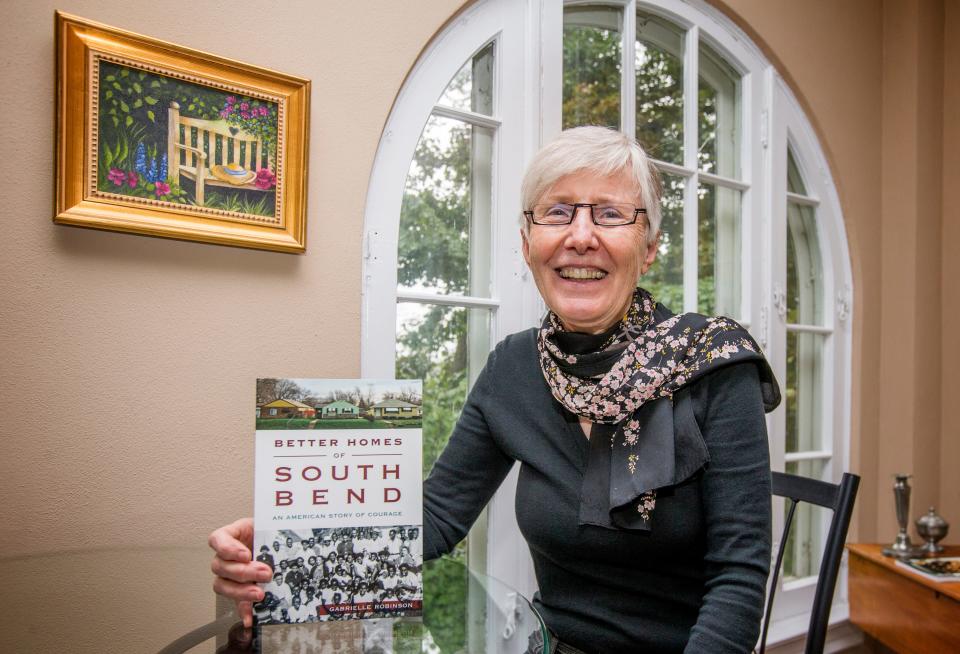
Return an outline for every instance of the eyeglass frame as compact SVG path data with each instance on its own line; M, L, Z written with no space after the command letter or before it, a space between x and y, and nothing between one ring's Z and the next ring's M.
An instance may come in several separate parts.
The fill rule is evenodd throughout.
M636 207L634 204L634 212L631 221L617 224L605 224L597 222L594 208L598 206L608 206L615 203L562 203L558 202L552 204L562 204L573 207L573 211L568 222L559 223L557 222L544 223L535 221L533 210L523 210L522 213L533 224L543 226L566 226L572 224L577 214L578 209L582 207L590 207L590 214L592 223L597 226L604 227L621 227L636 224L638 216L642 213L646 215L648 210L644 207Z

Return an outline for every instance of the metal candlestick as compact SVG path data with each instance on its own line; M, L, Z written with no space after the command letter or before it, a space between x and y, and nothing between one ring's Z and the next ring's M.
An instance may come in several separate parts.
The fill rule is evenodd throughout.
M894 494L896 514L899 530L895 540L893 544L883 549L883 555L904 559L917 556L918 551L912 543L907 530L909 522L909 503L911 489L908 482L911 475L895 474Z

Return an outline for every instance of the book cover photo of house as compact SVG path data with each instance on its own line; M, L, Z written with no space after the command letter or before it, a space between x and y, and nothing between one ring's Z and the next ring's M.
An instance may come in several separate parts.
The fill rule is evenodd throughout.
M405 380L368 382L358 385L356 380L328 380L273 378L259 378L257 382L256 405L256 429L351 429L418 428L422 427L423 401L417 385Z

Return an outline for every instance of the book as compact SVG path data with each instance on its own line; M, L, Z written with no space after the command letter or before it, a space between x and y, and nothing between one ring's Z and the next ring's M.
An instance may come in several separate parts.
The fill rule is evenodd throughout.
M960 582L960 557L921 558L908 559L904 561L898 560L897 564L934 581L941 582Z
M258 624L286 624L318 621L422 615L422 387L420 381L294 379L258 378L255 441L254 557L274 569L274 579L261 585L266 595L254 608Z

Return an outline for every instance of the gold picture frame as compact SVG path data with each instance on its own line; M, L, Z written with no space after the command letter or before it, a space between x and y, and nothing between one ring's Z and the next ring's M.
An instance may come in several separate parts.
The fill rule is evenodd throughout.
M57 164L56 223L60 224L291 253L306 251L306 191L310 81L56 12L57 71Z

